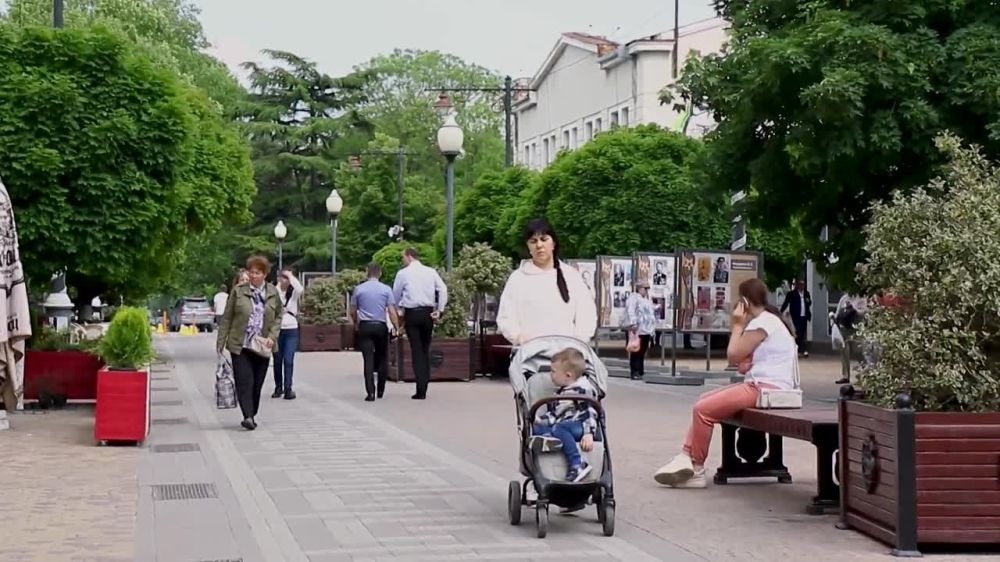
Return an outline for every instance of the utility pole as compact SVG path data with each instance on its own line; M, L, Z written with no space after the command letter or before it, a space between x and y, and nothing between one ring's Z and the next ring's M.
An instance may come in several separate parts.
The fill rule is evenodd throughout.
M514 86L512 78L509 75L504 78L504 83L502 87L447 87L433 88L433 90L441 92L502 92L503 96L502 102L504 114L505 140L505 167L513 166L514 158L513 131L512 123L513 101L514 93L537 91L532 88Z
M679 48L679 0L674 0L674 7L675 11L674 18L673 42L672 55L672 79L677 80L679 69L679 57L678 52Z
M63 0L53 0L53 26L56 28L63 28L64 24L64 19L63 12L64 4Z

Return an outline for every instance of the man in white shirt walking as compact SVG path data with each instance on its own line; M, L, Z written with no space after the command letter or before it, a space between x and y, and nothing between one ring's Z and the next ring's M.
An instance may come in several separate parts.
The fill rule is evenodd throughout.
M419 253L413 248L408 248L403 252L402 261L404 266L396 276L393 288L394 301L403 313L403 321L406 335L410 342L411 354L416 384L416 392L411 398L418 400L425 400L430 377L430 363L429 359L434 323L440 316L446 306L448 298L447 287L436 270L422 264L419 260Z
M219 291L213 296L213 306L216 326L218 327L227 305L229 294L225 285L221 285Z

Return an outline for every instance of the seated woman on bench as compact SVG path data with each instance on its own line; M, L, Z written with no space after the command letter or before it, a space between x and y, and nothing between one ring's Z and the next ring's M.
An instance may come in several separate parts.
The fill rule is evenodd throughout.
M767 301L770 292L764 282L758 279L751 279L739 284L739 301L732 312L731 333L727 354L730 363L738 365L740 374L750 373L752 381L733 384L702 394L693 407L691 424L681 452L654 474L654 478L658 483L675 488L704 488L706 484L704 463L707 457L714 425L746 409L756 407L760 387L784 389L795 389L794 373L797 359L797 348L793 334L781 318L778 309Z

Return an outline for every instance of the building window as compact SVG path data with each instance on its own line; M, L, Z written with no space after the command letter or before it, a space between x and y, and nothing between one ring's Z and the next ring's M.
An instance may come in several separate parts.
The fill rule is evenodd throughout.
M600 118L595 119L594 132L596 134L602 131L602 119Z
M554 160L558 152L557 138L555 134L553 134L550 139L551 153L551 157L550 162Z
M531 148L531 158L530 162L532 167L538 167L538 150L537 143L532 143Z
M585 126L585 140L588 141L593 139L594 131L594 126L593 122L587 122Z
M543 163L547 165L550 161L550 146L549 139L543 139Z
M530 166L531 162L530 161L530 147L529 145L525 145L524 150L524 155L522 163L526 166Z
M565 130L564 132L563 130L563 148L568 149L570 148L570 132L569 130Z
M629 108L624 106L621 110L621 125L626 127L629 126Z
M573 126L571 133L571 144L570 148L575 149L579 144L578 128Z
M617 111L613 111L610 115L610 123L611 127L615 127L619 125L619 114Z

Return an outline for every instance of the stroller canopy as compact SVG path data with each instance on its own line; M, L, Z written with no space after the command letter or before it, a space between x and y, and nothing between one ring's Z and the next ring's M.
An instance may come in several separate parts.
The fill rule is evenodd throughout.
M600 398L604 398L607 392L608 382L608 372L596 353L587 343L571 337L561 336L547 336L533 339L519 347L511 361L509 372L509 379L515 394L524 396L529 406L541 398L552 395L555 389L549 376L535 377L543 368L550 366L552 356L566 348L578 349L584 356L587 366L585 374L597 390Z

